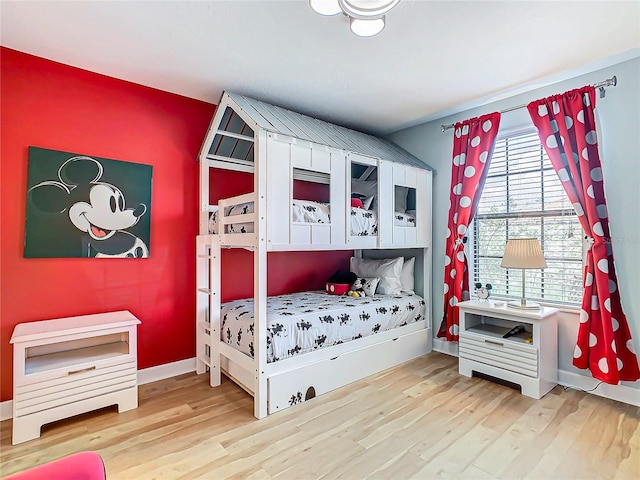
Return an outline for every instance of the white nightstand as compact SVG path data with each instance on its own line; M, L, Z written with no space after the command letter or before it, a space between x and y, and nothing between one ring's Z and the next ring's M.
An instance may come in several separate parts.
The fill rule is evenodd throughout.
M504 305L496 306L493 300L472 300L458 303L460 315L459 346L459 374L471 377L474 371L512 382L521 386L522 394L539 399L552 389L557 383L557 309L543 306L538 310L521 310ZM526 332L507 338L502 336L517 325L523 325Z
M119 413L138 407L137 383L137 325L141 322L128 311L106 313L56 319L17 324L10 342L14 346L13 409L13 433L12 444L16 444L39 437L41 425L54 421L107 406L117 404Z

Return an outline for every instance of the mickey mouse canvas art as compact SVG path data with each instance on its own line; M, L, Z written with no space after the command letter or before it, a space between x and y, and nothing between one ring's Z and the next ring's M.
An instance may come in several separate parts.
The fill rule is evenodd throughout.
M44 149L30 146L27 197L27 206L24 257L147 258L149 254L151 187L152 166Z

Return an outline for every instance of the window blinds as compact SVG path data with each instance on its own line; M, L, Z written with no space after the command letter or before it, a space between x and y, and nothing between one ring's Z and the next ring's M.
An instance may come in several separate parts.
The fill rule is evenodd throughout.
M521 297L521 269L502 269L500 265L507 239L512 238L534 237L540 240L548 267L540 270L526 270L526 298L553 303L579 305L582 297L582 256L583 232L572 206L534 130L498 139L474 222L473 258L474 282L491 283L493 287L492 294Z

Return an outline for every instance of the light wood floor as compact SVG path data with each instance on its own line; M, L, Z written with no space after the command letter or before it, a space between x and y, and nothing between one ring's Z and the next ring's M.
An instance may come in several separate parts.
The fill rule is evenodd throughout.
M252 398L229 380L213 390L207 384L207 375L188 374L140 387L140 408L119 415L113 407L42 427L42 438L11 447L11 420L1 423L1 472L4 476L77 451L94 450L104 457L108 479L216 479L231 478L266 479L462 478L473 479L515 478L553 479L640 478L640 409L580 392L557 387L541 400L530 399L509 388L485 380L458 376L456 358L434 353L257 421L252 415Z

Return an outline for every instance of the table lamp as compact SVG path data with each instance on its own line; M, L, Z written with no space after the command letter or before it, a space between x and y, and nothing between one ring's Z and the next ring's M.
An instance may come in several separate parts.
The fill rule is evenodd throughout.
M525 295L525 269L541 269L547 267L539 241L535 238L517 238L508 240L500 266L503 268L517 268L522 269L522 296L520 300L508 303L508 307L523 309L539 309L541 305L526 300Z

